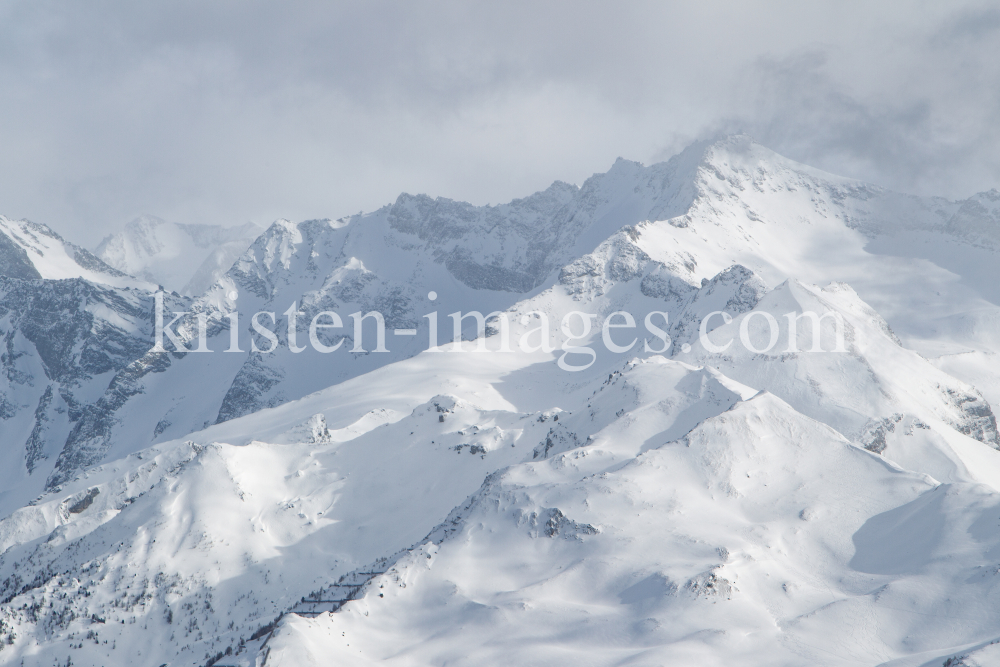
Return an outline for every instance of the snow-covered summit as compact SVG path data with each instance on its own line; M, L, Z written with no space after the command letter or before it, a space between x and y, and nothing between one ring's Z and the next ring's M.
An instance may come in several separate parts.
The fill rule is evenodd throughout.
M225 273L263 229L252 223L231 227L167 222L154 216L147 215L131 220L121 231L105 237L93 252L108 264L121 271L163 286L167 289L194 296L200 295Z
M46 225L26 220L12 220L0 215L0 275L21 279L44 279L55 280L71 278L80 278L117 287L129 287L152 288L150 284L134 279L129 275L109 265L87 250L67 241Z

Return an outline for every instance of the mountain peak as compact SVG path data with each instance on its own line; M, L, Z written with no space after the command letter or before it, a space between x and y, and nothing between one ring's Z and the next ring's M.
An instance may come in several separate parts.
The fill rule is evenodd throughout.
M67 241L46 225L28 220L12 220L0 215L0 275L25 279L56 279L81 278L118 287L135 286L146 287L103 261L85 249Z
M201 294L225 273L262 230L252 223L230 228L214 225L172 223L153 215L142 215L127 223L122 230L105 238L95 249L95 254L105 262L121 271L164 286L171 290L191 295Z

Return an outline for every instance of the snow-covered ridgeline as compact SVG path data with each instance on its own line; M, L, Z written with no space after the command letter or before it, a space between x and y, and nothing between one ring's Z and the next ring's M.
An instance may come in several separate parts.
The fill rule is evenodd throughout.
M303 664L332 657L345 664L572 662L931 664L967 654L986 665L999 632L991 554L996 547L1000 470L995 417L996 294L992 290L991 192L961 202L907 197L800 166L740 137L693 147L670 162L646 167L623 160L578 188L564 184L503 206L483 207L407 194L382 210L341 221L275 222L203 298L171 302L171 309L212 314L211 355L107 351L104 375L87 366L108 322L149 345L149 292L78 285L64 297L36 298L59 285L9 277L4 392L36 391L7 403L25 438L38 431L32 471L16 436L0 528L1 635L9 639L0 660L113 664L147 657L171 664ZM496 332L483 352L422 352L429 310L440 313L507 311L515 341L541 311L554 323L574 309L603 319L614 311L667 313L673 346L658 356L639 345L625 355L608 352L598 328L584 344L597 351L593 365L577 374L558 371L559 353L499 353ZM299 337L316 312L382 311L389 328L418 328L414 343L376 354L290 352L282 314L294 302L301 311ZM275 311L280 345L274 354L225 354L231 336L218 316L237 309L244 329L255 311ZM818 350L803 322L797 351L787 352L787 313L837 313L847 349L837 352L835 319L823 319ZM87 306L72 345L40 322L72 308L73 298ZM768 314L779 324L780 346L764 354L738 344L741 326L760 342ZM722 309L734 319L715 318L708 348L697 334L705 315ZM188 338L197 330L193 315L179 326Z

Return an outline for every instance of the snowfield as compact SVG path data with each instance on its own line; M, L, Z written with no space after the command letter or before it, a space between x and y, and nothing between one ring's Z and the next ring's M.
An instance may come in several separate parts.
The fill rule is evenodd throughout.
M1000 403L999 197L994 190L959 202L897 194L797 164L736 135L648 167L624 160L578 187L563 183L503 206L482 207L410 194L364 217L273 224L202 294L169 297L181 340L196 343L198 312L209 317L208 355L153 349L151 288L113 268L49 268L37 257L56 242L27 223L0 219L0 330L5 344L0 377L0 665L308 666L313 665L802 665L971 667L1000 661L1000 439L994 411ZM299 311L292 335L307 341L309 320L322 311L338 312L348 325L322 340L345 343L331 354L291 350L288 319ZM349 313L383 312L389 352L357 353ZM252 352L251 314L274 311L275 352ZM594 325L566 357L561 322L573 310L593 317ZM496 318L481 336L472 317L461 322L455 345L450 312L504 312L511 345ZM166 261L151 242L120 253L137 275ZM619 310L635 315L636 327L603 332L599 324ZM666 318L667 349L642 322L653 311ZM517 344L526 336L551 346L524 353ZM225 353L235 336L241 352Z

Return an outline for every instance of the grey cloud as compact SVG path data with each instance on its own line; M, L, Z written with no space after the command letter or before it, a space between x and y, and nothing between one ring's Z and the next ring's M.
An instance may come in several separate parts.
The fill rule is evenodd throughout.
M181 222L266 223L277 217L339 216L388 203L402 190L488 203L523 196L557 179L577 182L608 167L618 155L645 161L666 157L692 140L741 128L777 150L816 166L906 190L963 196L998 184L1000 53L988 34L995 17L987 5L928 6L922 16L894 3L490 3L179 2L12 2L0 6L0 146L0 213L44 221L87 245L114 227L146 211Z
M968 40L980 40L993 37L1000 31L1000 8L993 6L981 6L961 10L936 31L931 41L937 45L946 48L953 47L956 42L964 42Z
M742 114L719 123L722 129L743 128L774 149L796 159L830 171L864 179L904 191L962 197L997 185L1000 180L1000 164L995 156L1000 137L996 120L1000 117L1000 97L995 93L1000 72L990 73L987 66L976 66L971 73L966 58L947 59L947 53L930 56L927 61L937 61L938 72L929 67L915 74L925 80L908 88L909 94L896 94L900 83L886 85L886 94L861 96L835 75L836 64L829 48L804 51L778 58L766 55L755 62L741 91L745 106L741 107ZM968 76L988 79L993 85L953 85L957 78ZM914 76L905 72L895 72L896 77ZM938 35L932 34L927 41L934 42Z

